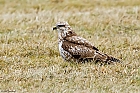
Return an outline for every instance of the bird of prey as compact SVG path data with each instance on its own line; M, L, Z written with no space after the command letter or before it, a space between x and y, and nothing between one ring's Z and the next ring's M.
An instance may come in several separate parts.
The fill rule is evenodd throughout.
M92 61L99 62L97 61L102 62L108 63L115 62L120 62L120 60L118 59L103 53L98 50L98 48L94 47L90 42L83 38L77 35L71 27L67 22L57 22L56 26L53 27L53 30L57 30L58 32L58 36L59 40L58 38L59 50L60 54L63 58L64 59L67 61L71 61L82 62L89 61L94 60Z

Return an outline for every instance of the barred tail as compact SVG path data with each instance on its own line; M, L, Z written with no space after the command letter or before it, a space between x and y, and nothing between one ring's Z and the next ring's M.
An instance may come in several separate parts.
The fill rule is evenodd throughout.
M110 56L109 61L118 62L122 62L118 59Z
M109 56L106 54L102 53L98 51L97 50L94 56L94 60L97 62L100 61L103 62L107 62L105 63L110 62L120 62L120 60L111 56Z

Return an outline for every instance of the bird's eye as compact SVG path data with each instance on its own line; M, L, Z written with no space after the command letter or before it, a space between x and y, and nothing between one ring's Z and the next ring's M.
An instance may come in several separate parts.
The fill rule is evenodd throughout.
M58 25L58 27L65 27L65 25Z
M69 31L70 36L72 33L72 31Z

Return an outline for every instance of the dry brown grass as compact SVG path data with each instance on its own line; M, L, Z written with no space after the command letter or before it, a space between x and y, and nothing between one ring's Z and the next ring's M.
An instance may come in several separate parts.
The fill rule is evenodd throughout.
M140 6L139 8L140 2L139 0L116 0L118 1L110 0L71 0L72 1L64 0L12 0L12 2L9 0L0 0L0 66L0 91L3 92L13 91L18 93L22 92L37 93L56 93L60 92L69 93L110 93L108 92L115 93L139 93L140 91ZM63 61L59 54L58 49L57 36L57 32L52 31L52 26L54 26L56 22L62 20L68 21L75 31L81 36L87 39L91 42L102 51L106 53L114 56L123 60L122 64L107 65L103 65L91 63L79 64L67 62Z

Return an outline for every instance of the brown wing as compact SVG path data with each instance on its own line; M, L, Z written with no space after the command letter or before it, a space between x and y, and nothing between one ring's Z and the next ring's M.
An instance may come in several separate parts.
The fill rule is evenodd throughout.
M96 50L93 49L85 46L83 45L78 44L69 42L70 41L64 41L62 45L62 48L70 53L73 57L78 59L81 58L90 58L91 57L92 58L93 57Z
M85 46L89 48L91 48L97 51L100 51L95 47L90 43L90 42L83 38L78 36L73 36L65 38L66 41L79 45L81 45Z

